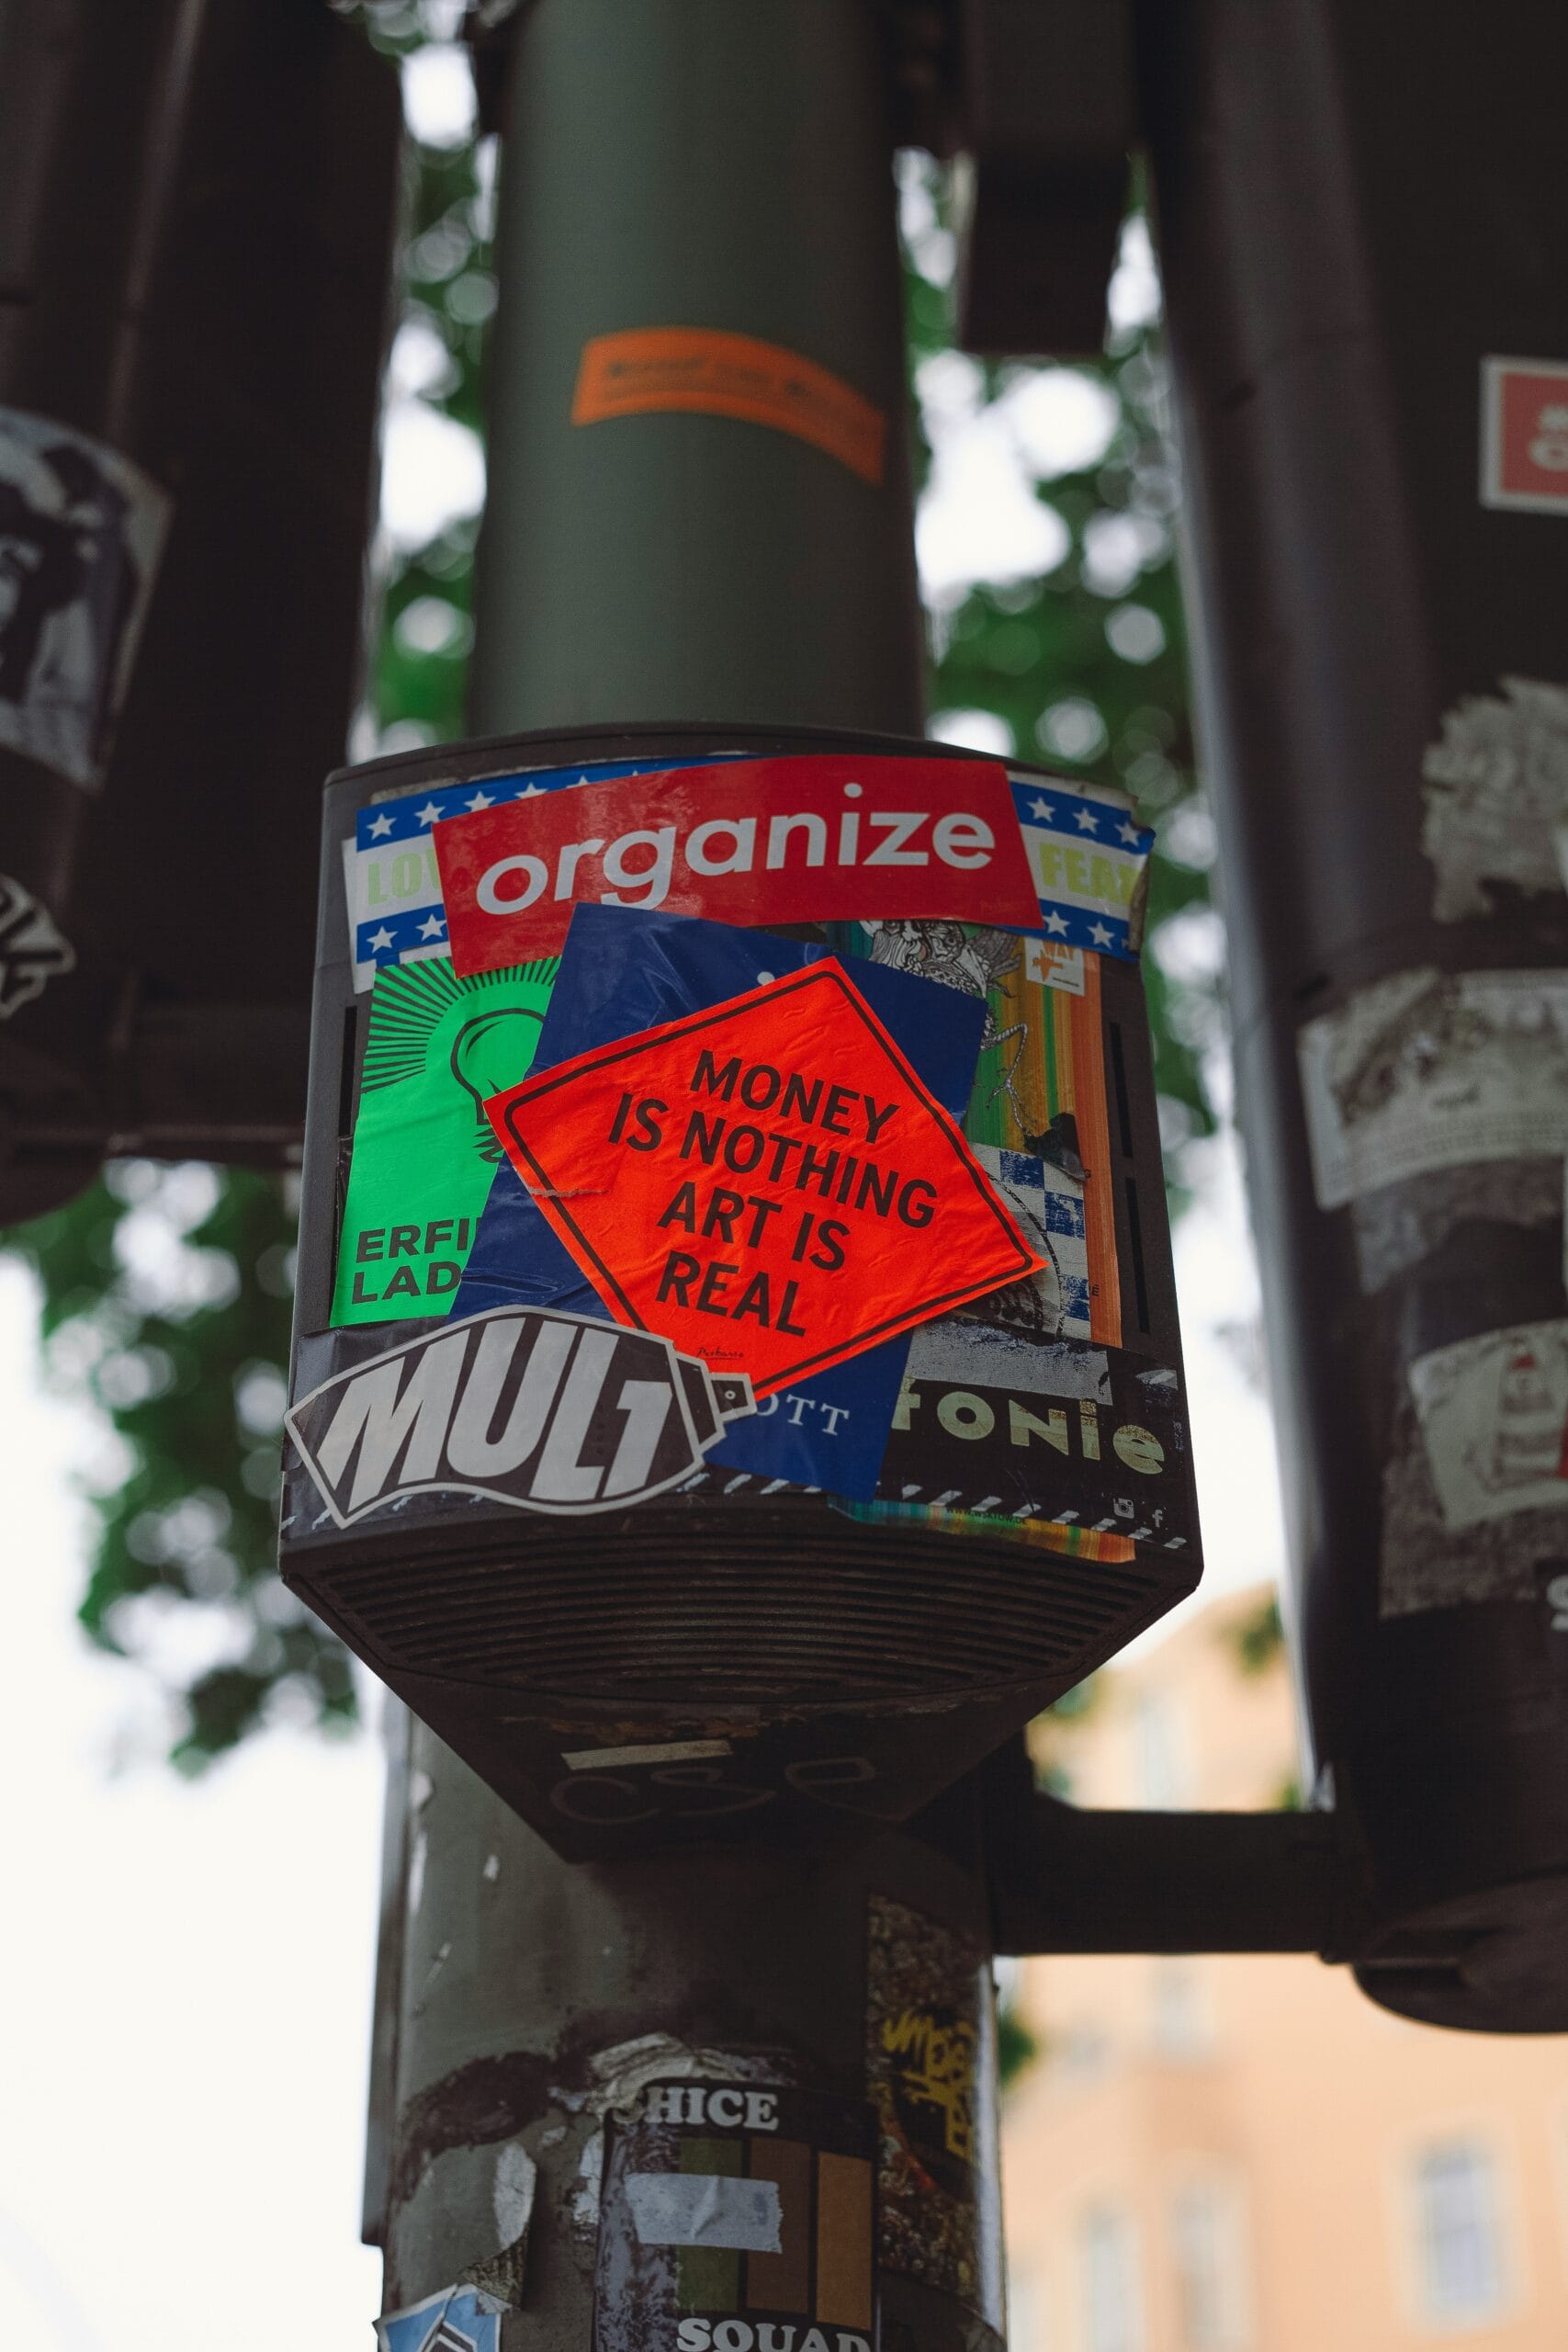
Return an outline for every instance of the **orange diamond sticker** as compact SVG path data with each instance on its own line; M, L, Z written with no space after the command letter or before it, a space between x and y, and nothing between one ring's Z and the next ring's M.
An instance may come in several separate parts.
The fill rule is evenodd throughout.
M827 960L716 1005L577 1057L491 1099L485 1107L513 1168L616 1320L665 1336L719 1373L745 1372L762 1396L1028 1273L1041 1266L947 1111L930 1093L839 962Z

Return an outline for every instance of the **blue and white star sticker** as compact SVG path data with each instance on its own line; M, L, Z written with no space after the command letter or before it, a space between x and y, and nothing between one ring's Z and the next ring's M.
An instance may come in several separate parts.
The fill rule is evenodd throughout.
M370 804L357 812L354 842L344 844L345 889L356 989L368 989L378 967L407 957L449 954L438 867L430 836L432 827L442 820L580 785L656 772L669 762L642 759L524 771L434 786L423 783L400 798ZM713 760L682 760L682 766L712 765Z
M1015 808L1041 909L1040 936L1134 961L1141 941L1145 875L1155 837L1152 829L1137 824L1129 799L1109 787L1082 786L1054 777L1043 789L1038 779L1010 778Z
M456 2286L442 2290L402 2311L382 2314L375 2323L378 2352L499 2352L502 2317L506 2306L498 2299L469 2286Z

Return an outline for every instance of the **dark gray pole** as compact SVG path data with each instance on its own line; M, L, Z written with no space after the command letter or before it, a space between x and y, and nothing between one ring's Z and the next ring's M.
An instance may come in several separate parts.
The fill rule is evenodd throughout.
M921 709L893 188L875 8L853 0L543 0L523 20L512 64L500 234L501 298L491 389L491 492L480 563L472 721L476 731L675 718L919 731ZM395 1735L367 2224L387 2250L386 2308L397 2309L470 2276L520 2309L518 2341L585 2352L592 2337L598 2154L606 2111L659 2072L737 2072L885 2105L882 2312L885 2346L996 2346L1002 2324L988 1917L971 1790L922 1826L817 1857L757 1845L604 1867L564 1864L429 1733L399 1720ZM834 376L887 416L886 464L879 486L796 435L723 415L659 413L574 425L570 420L585 343L648 326L706 329L780 345ZM897 2106L868 2015L868 1974L973 2051L935 2188L911 2228Z
M1352 0L1178 0L1141 9L1141 52L1185 467L1201 713L1223 846L1237 1073L1295 1557L1295 1622L1318 1789L1359 1841L1375 1918L1358 1972L1375 1998L1432 2022L1518 2031L1568 2026L1562 1951L1568 1901L1568 1533L1559 1425L1540 1369L1568 1330L1562 1243L1562 1153L1525 1037L1561 1057L1568 906L1551 829L1561 820L1568 698L1561 619L1568 580L1568 223L1555 96L1568 62L1568 21L1525 0L1501 0L1474 40L1439 38L1416 0L1359 8ZM1547 1478L1528 1471L1532 1410L1544 1427Z

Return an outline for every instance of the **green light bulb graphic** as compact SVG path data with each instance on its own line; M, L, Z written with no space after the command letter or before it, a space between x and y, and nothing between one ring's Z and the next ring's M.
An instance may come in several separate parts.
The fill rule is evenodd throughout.
M504 1007L475 1014L459 1031L452 1049L451 1067L454 1077L474 1102L477 1125L475 1147L482 1158L499 1162L502 1149L484 1112L485 1100L516 1084L530 1069L542 1023L541 1014L515 1007Z

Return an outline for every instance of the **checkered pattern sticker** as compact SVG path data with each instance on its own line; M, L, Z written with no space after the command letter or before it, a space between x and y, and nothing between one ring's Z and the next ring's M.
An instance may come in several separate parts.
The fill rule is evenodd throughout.
M1003 1292L993 1294L970 1312L985 1319L1017 1328L1041 1341L1054 1338L1091 1339L1090 1292L1083 1182L1049 1161L999 1147L975 1144L972 1148L1031 1244L1045 1261L1044 1267Z

